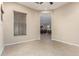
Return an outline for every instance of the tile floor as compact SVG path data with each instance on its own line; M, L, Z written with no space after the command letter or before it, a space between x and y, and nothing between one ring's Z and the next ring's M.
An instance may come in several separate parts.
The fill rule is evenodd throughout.
M3 56L79 56L79 47L69 45L59 42L51 40L51 36L47 34L44 35L44 33L41 37L41 40L32 41L24 43L18 44L7 46L5 47L3 52L2 55Z

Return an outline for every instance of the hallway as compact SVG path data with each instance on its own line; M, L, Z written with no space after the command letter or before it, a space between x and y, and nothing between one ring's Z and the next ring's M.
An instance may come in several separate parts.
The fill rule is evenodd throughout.
M3 52L2 55L3 56L68 56L77 55L75 56L79 55L79 47L69 45L59 42L52 40L50 40L50 35L49 35L45 34L47 35L42 35L41 39L42 38L41 40L37 40L23 43L13 45L7 46L5 47ZM49 37L48 38L48 36L49 36Z

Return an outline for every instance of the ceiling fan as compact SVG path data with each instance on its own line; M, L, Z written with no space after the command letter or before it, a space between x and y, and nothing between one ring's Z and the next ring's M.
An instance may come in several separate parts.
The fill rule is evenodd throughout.
M43 4L45 2L34 2L38 4ZM54 2L49 2L50 5L54 4L52 3Z

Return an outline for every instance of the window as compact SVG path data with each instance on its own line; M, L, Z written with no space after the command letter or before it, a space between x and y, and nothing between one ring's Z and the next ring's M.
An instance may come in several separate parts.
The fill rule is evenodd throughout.
M26 35L26 13L22 13L20 12L14 11L14 36L25 35Z

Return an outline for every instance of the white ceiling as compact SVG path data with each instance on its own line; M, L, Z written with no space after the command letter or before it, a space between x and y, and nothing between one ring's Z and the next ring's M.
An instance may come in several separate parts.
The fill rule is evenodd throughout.
M52 10L57 8L65 4L67 4L67 2L55 2L51 5L47 2L42 3L44 4L37 4L34 2L17 2L20 4L33 9L38 10L43 10L41 11L48 10Z

